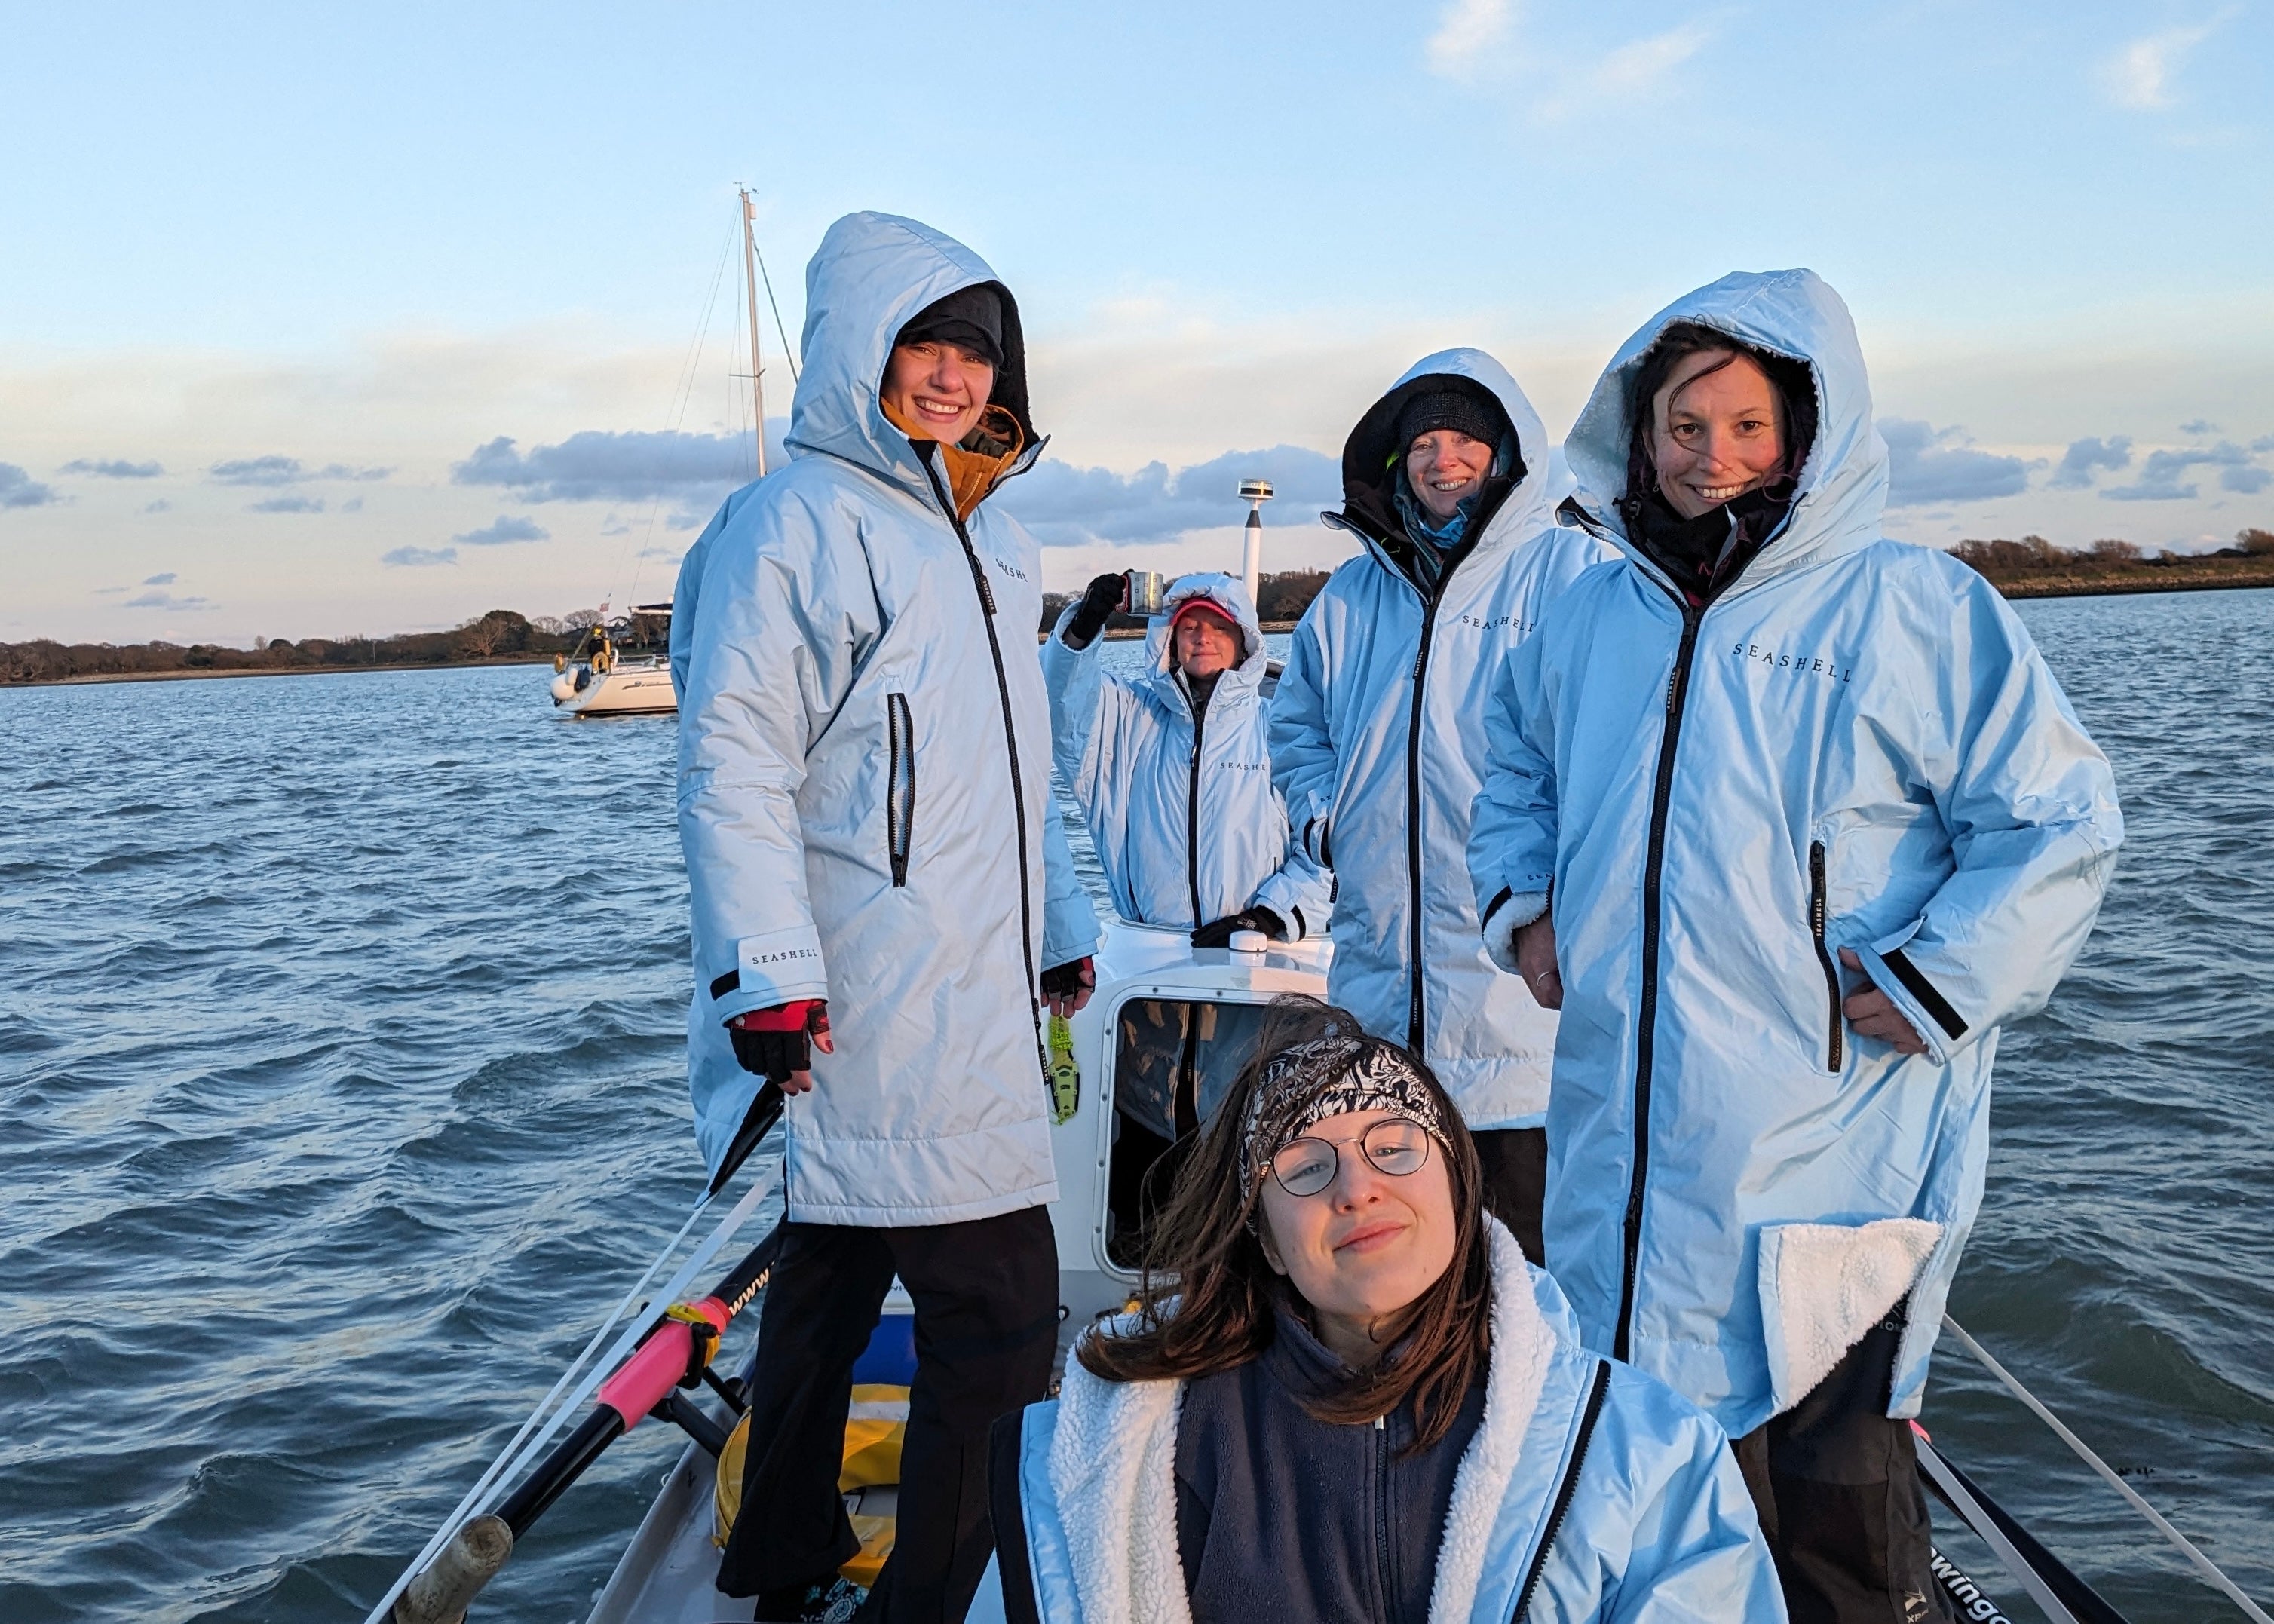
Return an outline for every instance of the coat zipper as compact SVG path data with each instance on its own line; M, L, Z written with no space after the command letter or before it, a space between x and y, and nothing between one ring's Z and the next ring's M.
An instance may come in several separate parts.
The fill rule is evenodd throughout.
M1416 1054L1425 1054L1425 983L1423 883L1421 868L1423 821L1420 786L1420 756L1426 675L1437 612L1456 570L1475 549L1472 547L1449 562L1433 591L1423 597L1423 614L1412 673L1407 763L1408 816L1407 831L1410 899L1409 955L1412 966L1407 1048Z
M1032 890L1021 772L1017 748L1013 708L996 620L997 607L992 590L964 522L939 479L930 454L918 453L936 499L962 546L981 604L998 685L1007 761L1012 786L1020 882L1021 945L1042 1075L1047 1079L1049 1066L1043 1042L1039 1000L1040 991L1033 947Z
M1539 1583L1556 1536L1572 1502L1591 1438L1604 1403L1612 1373L1610 1364L1602 1361L1599 1365L1572 1449L1571 1458L1551 1507L1538 1549L1527 1572L1510 1620L1521 1620Z
M1826 980L1829 1018L1829 1033L1826 1064L1828 1071L1837 1072L1842 1068L1844 1051L1840 980L1834 959L1826 944L1827 891L1826 877L1826 849L1824 841L1812 841L1808 853L1811 887L1810 923L1815 951Z
M1193 734L1190 764L1188 797L1187 849L1188 880L1193 929L1209 922L1202 914L1197 856L1200 805L1201 756L1204 730L1205 708L1193 705L1189 688L1186 689L1188 707L1193 711Z
M1395 1593L1392 1587L1389 1530L1388 1449L1386 1416L1377 1417L1375 1423L1375 1514L1374 1523L1379 1605L1386 1620L1393 1609Z
M1633 1165L1623 1223L1623 1255L1620 1306L1615 1329L1613 1357L1629 1359L1647 1171L1661 921L1661 880L1675 763L1703 610L1675 599L1683 616L1683 629L1668 688L1660 755L1655 775L1644 876L1641 969L1633 1126Z
M887 694L889 749L887 795L888 852L893 887L905 887L913 845L913 822L916 789L912 718L906 695L899 691Z

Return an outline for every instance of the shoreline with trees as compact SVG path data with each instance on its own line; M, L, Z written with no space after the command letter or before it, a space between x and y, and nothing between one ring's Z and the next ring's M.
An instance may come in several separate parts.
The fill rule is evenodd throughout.
M0 687L11 687L533 664L570 653L599 615L586 610L560 620L499 609L445 631L335 639L268 640L250 650L202 643L68 644L48 639L0 645ZM2253 528L2239 532L2234 545L2202 554L2146 553L2130 543L2105 539L2076 551L2038 538L1963 540L1950 551L2012 599L2274 587L2274 530ZM1267 631L1290 630L1327 581L1326 569L1269 573L1259 580L1259 617ZM1046 636L1073 595L1046 592L1038 632ZM1144 620L1122 614L1110 621L1104 635L1118 639L1143 635Z

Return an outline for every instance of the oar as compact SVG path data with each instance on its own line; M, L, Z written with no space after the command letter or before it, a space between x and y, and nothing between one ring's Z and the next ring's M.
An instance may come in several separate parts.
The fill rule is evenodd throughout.
M689 1408L675 1392L704 1380L712 1354L727 1327L763 1286L781 1246L779 1225L700 1300L672 1305L646 1338L599 1387L591 1412L519 1485L493 1512L470 1520L409 1585L393 1610L396 1624L454 1624L539 1517L595 1463L613 1443L659 1409L713 1449L720 1440L689 1425L678 1412Z
M552 1439L571 1408L591 1395L601 1381L599 1370L576 1380L612 1326L626 1314L646 1283L782 1115L783 1098L779 1086L770 1081L759 1087L718 1169L680 1229L615 1307L501 1454L372 1609L365 1624L380 1624L393 1606L397 1619L452 1619L452 1611L409 1610L414 1581L423 1594L434 1595L446 1567L480 1568L469 1597L510 1553L509 1539L493 1562L486 1555L506 1530L495 1518L470 1515ZM681 1266L659 1297L668 1304L757 1205L766 1191L763 1184L752 1187ZM601 1369L625 1359L644 1338L650 1326L629 1326L609 1350ZM553 1403L574 1380L576 1387L557 1412ZM470 1531L479 1525L485 1532L470 1539Z

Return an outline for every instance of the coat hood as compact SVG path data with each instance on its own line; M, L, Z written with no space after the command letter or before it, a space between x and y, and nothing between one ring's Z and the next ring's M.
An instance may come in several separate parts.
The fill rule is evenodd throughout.
M1001 298L1004 357L991 399L1017 418L1028 448L1016 467L1029 463L1041 447L1030 421L1022 328L1015 300L985 261L957 240L911 219L864 211L847 215L830 227L807 268L807 312L802 340L803 366L794 397L787 447L793 457L819 452L843 459L928 496L930 483L907 437L886 420L878 403L883 373L894 339L908 320L934 302L963 288L990 284Z
M1178 610L1197 598L1216 604L1240 629L1243 657L1226 674L1237 673L1260 680L1268 664L1260 620L1241 581L1228 575L1211 571L1182 575L1171 583L1164 594L1160 611L1148 621L1147 670L1163 679L1171 676L1171 626Z
M1628 538L1616 504L1625 493L1633 411L1632 382L1645 356L1668 326L1684 321L1720 330L1748 344L1806 363L1815 382L1818 418L1816 439L1802 470L1788 520L1730 590L1734 591L1808 560L1852 549L1878 538L1887 492L1889 455L1874 424L1866 369L1850 313L1836 292L1811 270L1792 269L1762 273L1734 273L1675 301L1637 330L1614 357L1565 442L1565 456L1579 488L1570 505L1654 575L1657 569Z
M1509 371L1489 354L1470 347L1435 352L1414 363L1361 417L1346 440L1343 456L1344 511L1324 516L1328 523L1358 531L1379 556L1386 536L1397 533L1396 516L1382 497L1384 476L1391 459L1403 449L1395 443L1397 422L1407 402L1415 395L1453 382L1483 391L1501 410L1516 440L1515 484L1480 530L1471 530L1480 549L1498 539L1530 537L1550 525L1550 445L1541 419Z

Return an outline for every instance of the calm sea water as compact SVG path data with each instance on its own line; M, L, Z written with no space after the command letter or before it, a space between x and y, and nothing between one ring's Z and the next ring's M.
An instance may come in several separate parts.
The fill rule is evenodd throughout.
M580 1343L594 1316L672 1230L700 1185L682 1085L685 893L673 820L669 722L562 723L535 668L0 691L0 1613L7 1621L358 1619ZM1986 1211L1954 1298L1955 1313L2255 1594L2274 1601L2274 594L2227 593L2031 604L2022 612L2120 774L2132 838L2092 945L2049 1011L2005 1038ZM1946 1343L1925 1417L1940 1444L2140 1622L2227 1617L2101 1484ZM493 1618L580 1620L681 1442L659 1423L629 1437L534 1530L485 1604ZM1988 1561L1962 1537L1949 1546L1985 1578Z

